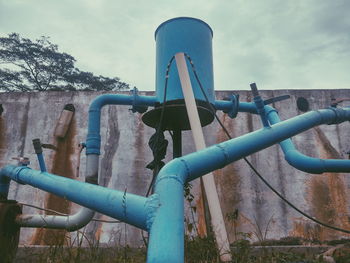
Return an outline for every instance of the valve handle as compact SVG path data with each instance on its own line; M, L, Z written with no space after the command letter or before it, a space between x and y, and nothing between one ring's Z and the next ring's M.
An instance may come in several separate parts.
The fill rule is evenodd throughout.
M338 104L345 101L350 101L350 98L341 98L337 99L333 98L331 100L331 107L337 107Z
M55 145L51 144L41 144L42 148L50 149L53 150L57 151L58 149Z
M264 105L267 105L276 102L282 101L290 98L290 95L283 95L281 96L275 97L265 100L263 100ZM252 93L254 97L258 97L259 95L259 91L258 91L256 83L251 83L250 85Z
M18 161L18 165L21 166L28 166L30 163L30 161L28 157L24 157L21 156L17 157L12 157L13 160L17 160Z
M276 97L275 97L265 100L264 99L264 104L266 105L276 102L282 101L290 98L290 95L284 95Z

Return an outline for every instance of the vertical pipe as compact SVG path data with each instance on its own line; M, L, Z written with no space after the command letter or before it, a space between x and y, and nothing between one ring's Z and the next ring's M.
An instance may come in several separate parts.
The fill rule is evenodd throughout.
M174 171L169 171L165 174L160 173L155 184L155 193L151 197L155 200L153 205L155 212L147 215L153 220L149 233L150 232L147 256L147 263L179 263L184 262L184 197L183 193L184 189L183 179L181 175L185 174L184 166L178 166ZM178 162L182 164L182 162L178 158L173 161Z
M44 154L41 153L37 154L37 156L41 172L45 172L47 171L43 155Z
M40 139L34 139L32 140L34 148L34 149L38 159L39 165L41 172L45 172L47 171L44 158L43 155L42 145Z
M213 175L211 172L203 177L203 181L211 215L213 229L218 247L222 253L220 257L223 262L231 261L230 247L227 234L218 196ZM198 113L191 84L184 53L176 53L175 58L177 67L184 96L186 106L193 136L197 151L201 150L206 148L204 137Z
M181 130L177 130L179 129L175 130L174 129L172 138L173 140L173 159L177 158L182 156L182 135Z

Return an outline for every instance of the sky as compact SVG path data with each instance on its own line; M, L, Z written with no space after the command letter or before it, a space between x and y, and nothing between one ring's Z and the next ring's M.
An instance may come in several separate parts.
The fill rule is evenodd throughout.
M317 0L218 0L214 1L186 0L123 0L0 0L0 36L15 32L26 38L36 39L44 35L50 37L51 41L59 46L59 50L75 57L77 61L76 65L80 70L92 72L97 75L117 77L142 91L155 91L155 47L154 32L161 23L174 17L185 16L198 18L209 24L214 32L213 41L214 77L215 90L247 90L251 82L256 82L260 89L341 89L350 88L350 1L344 0L321 1Z

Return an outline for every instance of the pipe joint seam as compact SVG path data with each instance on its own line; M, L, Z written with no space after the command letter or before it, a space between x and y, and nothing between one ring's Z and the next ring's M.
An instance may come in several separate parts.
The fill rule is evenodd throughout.
M347 120L348 120L347 115L347 111L341 108L339 108L329 107L328 109L332 110L334 113L335 114L335 118L331 121L327 123L328 125L337 124L341 123Z
M225 164L221 167L223 167L230 163L229 155L226 149L223 145L218 144L215 146L221 150L223 154L225 159Z
M27 169L31 169L30 170L32 169L26 166L21 166L19 167L18 167L15 169L14 180L15 181L20 184L25 185L26 183L20 180L19 176L22 171Z
M159 195L155 193L148 197L145 203L146 217L146 225L147 231L150 231L151 228L157 213L158 209L160 206L160 202Z
M191 171L185 159L181 158L180 159L180 160L184 167L186 172L185 173L183 179L182 177L183 181L183 182L187 182L187 180L191 175Z
M100 155L101 137L99 134L88 134L86 142L86 155L91 154L95 154Z
M273 112L278 114L278 110L270 106L267 105L263 108L265 108L265 114L268 119L269 114L273 113Z
M162 176L156 181L155 186L157 186L161 181L168 180L174 180L179 183L183 186L184 186L184 182L185 183L182 178L178 175L165 175L163 176Z

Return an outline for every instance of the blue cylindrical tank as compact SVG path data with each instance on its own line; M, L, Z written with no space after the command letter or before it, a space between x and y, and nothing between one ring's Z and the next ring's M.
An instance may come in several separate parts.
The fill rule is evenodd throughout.
M167 66L172 56L179 52L183 52L187 54L191 57L203 87L211 103L214 104L215 99L214 94L213 71L212 42L213 32L209 25L198 19L186 17L181 17L167 20L159 26L155 32L156 48L156 95L159 102L163 103L165 83L165 77ZM175 61L174 61L170 69L166 98L166 102L174 100L183 99L182 91ZM189 63L187 63L196 100L206 101L196 80Z
M143 121L148 125L152 127L158 127L160 112L164 103L164 98L167 67L172 57L177 53L182 52L191 57L201 84L208 98L210 104L215 105L213 74L212 40L213 32L209 25L199 19L187 17L178 17L164 22L158 27L155 33L156 47L156 96L158 104L155 109L148 112L143 116ZM174 130L186 130L190 128L182 90L175 60L173 60L170 68L166 94L164 118L162 122L163 129ZM192 86L202 126L204 126L212 122L214 117L193 72L190 62L186 59Z

